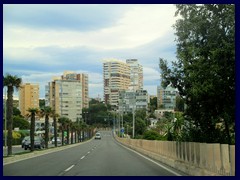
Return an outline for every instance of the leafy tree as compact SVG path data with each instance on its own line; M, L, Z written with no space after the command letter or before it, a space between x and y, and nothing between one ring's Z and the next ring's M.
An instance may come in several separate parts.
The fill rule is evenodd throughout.
M25 129L29 129L30 127L30 123L22 117L20 116L13 116L13 130L14 128Z
M138 117L136 117L135 124L135 133L136 137L138 135L143 135L143 134L147 128L145 121Z
M6 86L7 88L7 131L8 129L7 142L8 148L7 153L8 155L12 155L12 138L13 120L13 98L14 88L18 89L20 86L22 82L22 79L16 76L13 76L9 74L5 74L7 75L3 78L3 86Z
M184 112L184 101L180 96L176 96L176 109L174 110Z
M22 118L21 112L18 108L14 107L13 108L13 116L21 116Z
M43 109L45 106L45 99L39 99L39 105L40 109Z
M176 16L179 15L183 18L178 20L174 26L176 31L177 53L177 61L173 63L171 68L168 67L166 60L160 58L160 64L162 79L162 86L166 86L170 83L179 90L180 95L184 100L187 106L186 112L186 116L193 124L191 130L192 134L199 134L194 141L209 142L232 143L231 138L235 133L234 129L235 99L235 9L234 5L221 4L187 5L178 4L177 6ZM220 131L215 128L217 122L224 124L224 131ZM218 139L221 135L222 139Z
M147 130L149 131L145 131L143 135L143 139L152 140L160 140L161 138L160 134L156 131L154 130Z

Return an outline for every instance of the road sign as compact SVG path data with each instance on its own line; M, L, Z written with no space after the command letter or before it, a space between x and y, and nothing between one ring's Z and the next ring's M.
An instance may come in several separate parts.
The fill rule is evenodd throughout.
M124 133L124 129L121 129L121 133Z

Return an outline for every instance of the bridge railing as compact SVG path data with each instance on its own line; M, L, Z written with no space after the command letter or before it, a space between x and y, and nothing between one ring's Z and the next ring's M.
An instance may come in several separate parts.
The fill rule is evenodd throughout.
M117 140L133 149L134 149L147 155L164 163L190 175L202 176L206 175L227 176L235 176L235 145L221 144L211 144L205 143L187 142L163 141L136 139L122 138L116 137Z

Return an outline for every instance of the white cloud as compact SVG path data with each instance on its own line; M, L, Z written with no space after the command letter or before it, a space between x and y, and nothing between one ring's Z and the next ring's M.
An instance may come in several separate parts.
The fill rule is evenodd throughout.
M64 47L85 46L102 49L130 48L145 44L151 41L164 35L168 31L169 31L173 28L171 27L175 20L174 15L175 7L172 5L155 5L125 5L129 6L129 10L125 12L122 18L119 19L114 26L92 31L82 32L77 30L73 30L57 31L57 29L51 29L53 30L45 29L32 29L18 25L8 25L6 21L4 24L4 39L3 43L5 48L8 47L31 47L56 46Z

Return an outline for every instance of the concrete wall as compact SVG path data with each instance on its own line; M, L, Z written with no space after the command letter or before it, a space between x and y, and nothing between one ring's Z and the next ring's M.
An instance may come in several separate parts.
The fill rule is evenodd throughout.
M132 139L122 138L116 137L117 140L123 144L152 158L160 161L166 164L187 174L195 176L235 176L235 145L221 144L211 144L203 143L187 142L165 141L157 141L138 139Z

